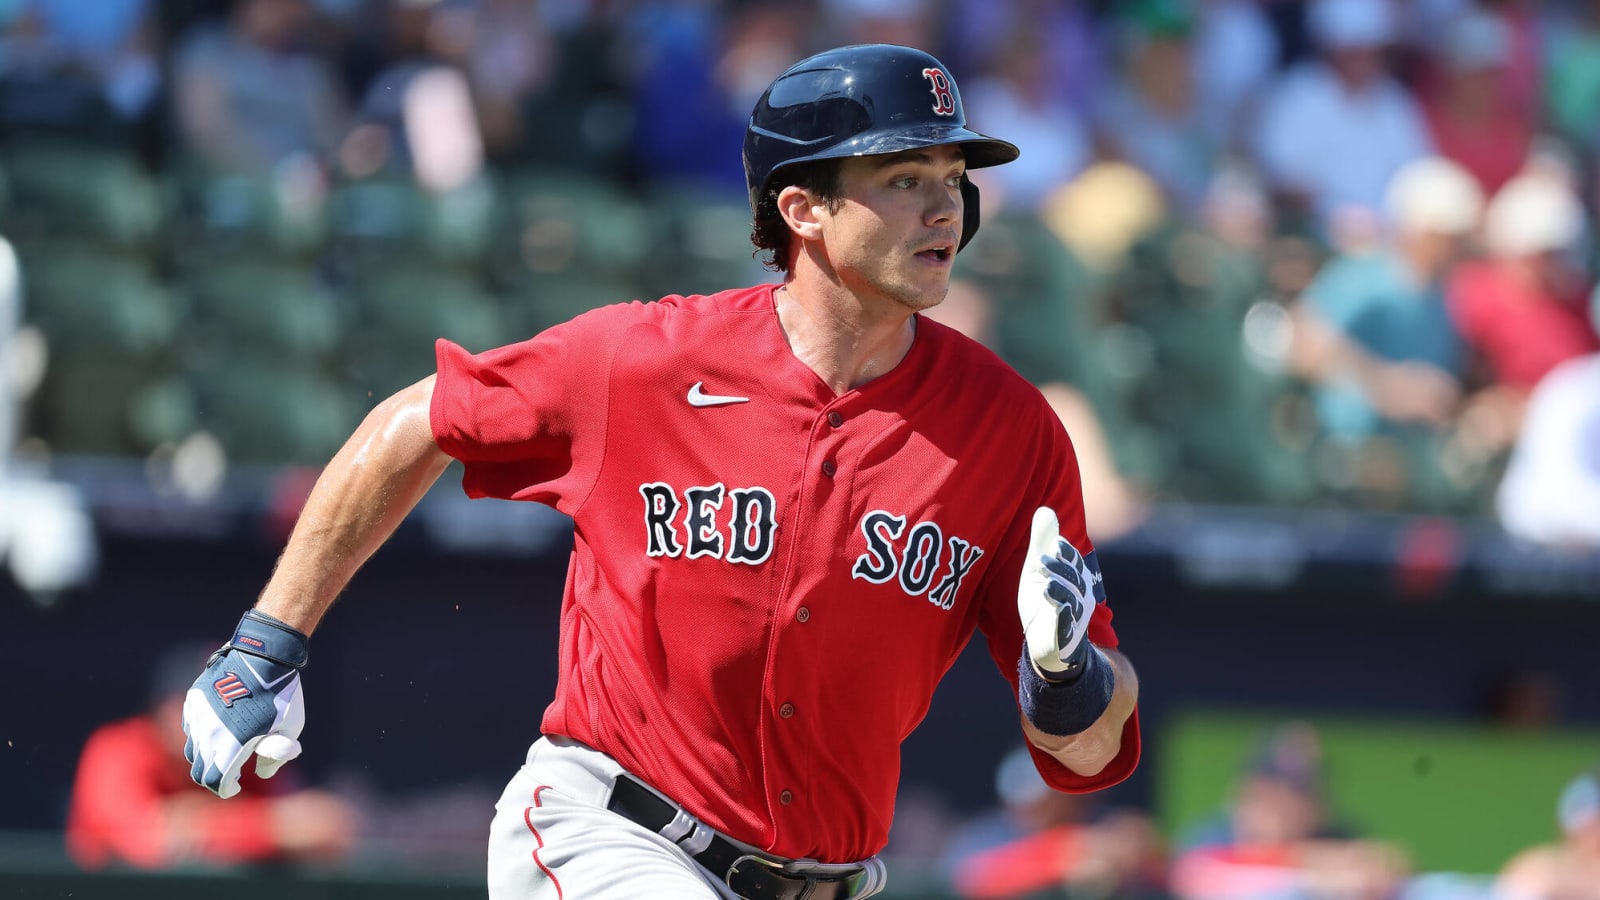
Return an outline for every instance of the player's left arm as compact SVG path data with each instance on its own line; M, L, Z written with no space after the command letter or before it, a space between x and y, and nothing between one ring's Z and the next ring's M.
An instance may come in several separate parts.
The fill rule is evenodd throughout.
M1121 754L1126 725L1136 709L1139 689L1137 675L1128 659L1118 651L1097 648L1111 669L1113 686L1110 699L1102 713L1085 729L1077 734L1059 735L1043 731L1023 715L1022 726L1026 737L1033 746L1047 753L1075 773L1087 777L1098 775ZM1051 686L1042 684L1038 689L1048 691Z
M1130 662L1117 650L1095 646L1087 636L1098 600L1098 571L1060 532L1057 516L1049 507L1040 507L1033 518L1030 542L1018 587L1018 610L1024 630L1024 646L1019 663L1018 694L1023 713L1022 726L1030 742L1079 776L1098 776L1121 752L1126 727L1138 704L1138 679Z

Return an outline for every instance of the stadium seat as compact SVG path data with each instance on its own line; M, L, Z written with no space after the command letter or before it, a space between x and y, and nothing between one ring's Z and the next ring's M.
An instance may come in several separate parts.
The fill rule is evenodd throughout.
M41 327L54 351L96 351L133 356L157 356L171 347L183 314L179 300L160 282L145 259L107 252L96 246L74 243L53 242L40 244L19 244L18 251L24 281L26 318Z
M378 177L335 185L330 195L328 211L332 250L351 269L360 271L385 265L394 260L414 260L421 258L437 263L472 268L482 263L498 224L500 214L495 188L485 178L448 193L432 193L405 179Z
M322 248L328 233L326 189L321 174L313 168L288 167L271 176L212 173L197 163L175 163L163 183L171 213L170 246L180 265L232 256L271 257L307 260Z
M35 432L58 452L93 454L140 454L163 441L180 437L184 428L181 412L170 427L159 422L141 422L129 413L136 398L173 372L175 340L182 317L182 304L153 273L145 260L108 252L99 246L53 242L18 246L24 286L24 316L46 336L49 358L34 410Z
M188 324L189 344L205 345L214 352L268 355L289 362L315 366L330 363L344 344L347 312L336 295L325 287L308 267L257 260L212 264L183 272L181 283L192 311Z
M326 462L348 437L367 408L367 400L357 388L304 368L257 358L245 358L191 371L186 382L196 398L198 425L218 437L230 460L259 463L321 464Z
M165 220L162 196L154 176L131 154L117 147L56 139L39 138L13 140L0 154L10 184L11 196L5 220L8 235L20 241L59 238L99 241L124 250L147 250L155 244Z
M113 456L140 456L164 442L179 440L192 429L193 414L182 396L160 395L170 374L166 362L160 359L72 348L52 353L32 410L32 431L56 453Z
M1148 346L1149 365L1121 391L1131 418L1164 439L1164 481L1171 496L1194 501L1300 503L1309 499L1311 484L1304 448L1284 411L1295 385L1282 373L1255 365L1245 345L1245 317L1266 293L1265 275L1257 259L1198 230L1169 223L1135 244L1114 276L1108 299L1112 313L1122 325L1137 331Z
M603 306L640 300L654 300L658 297L644 294L636 281L608 277L603 274L589 275L575 274L570 276L554 276L522 282L507 298L507 312L516 337L527 337L586 312Z
M565 170L522 169L507 176L504 194L507 199L507 225L496 257L507 282L537 282L542 278L592 273L614 275L638 272L654 250L652 225L646 207L610 180Z
M396 265L366 274L352 285L357 325L351 340L351 374L355 382L381 397L434 371L434 341L439 338L449 339L476 353L524 336L512 324L496 296L471 274L423 265Z
M655 248L645 266L646 282L656 289L653 293L706 293L774 280L781 277L763 267L751 242L752 214L747 200L740 194L728 194L685 185L661 185L651 192Z
M1072 384L1099 402L1104 399L1101 368L1093 363L1093 349L1098 343L1100 288L1091 272L1034 216L1003 213L986 222L970 244L957 258L955 276L972 280L993 299L995 336L1000 354L1025 377L1036 383L1062 381Z

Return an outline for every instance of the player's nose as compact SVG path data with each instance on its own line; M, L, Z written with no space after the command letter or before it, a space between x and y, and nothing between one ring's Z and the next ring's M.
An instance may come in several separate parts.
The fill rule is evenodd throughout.
M949 225L960 221L963 213L963 199L960 188L941 184L931 191L925 213L925 220L928 225L936 227Z

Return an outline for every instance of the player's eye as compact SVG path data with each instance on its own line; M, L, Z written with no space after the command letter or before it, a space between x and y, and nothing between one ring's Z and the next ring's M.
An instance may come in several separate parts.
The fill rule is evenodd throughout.
M914 188L917 184L917 179L915 176L907 175L895 178L891 182L891 186L902 189L909 189Z

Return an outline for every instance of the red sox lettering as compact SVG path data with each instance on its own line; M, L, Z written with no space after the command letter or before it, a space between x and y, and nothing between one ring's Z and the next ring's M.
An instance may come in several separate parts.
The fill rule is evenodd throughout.
M875 509L862 517L859 528L867 540L867 552L858 557L852 569L852 578L879 584L895 580L907 595L915 597L926 592L929 602L945 611L951 609L965 577L984 552L982 548L954 535L946 537L938 524L930 521L919 522L906 533L907 517ZM947 547L950 555L942 578L933 582ZM906 534L902 554L896 555L894 543Z
M728 489L720 482L709 486L687 488L681 500L676 489L661 481L641 485L639 491L644 500L648 556L677 558L687 550L688 559L706 556L749 565L761 564L771 555L776 524L774 496L762 486ZM729 509L726 515L726 536L718 527L718 517L723 514L725 502ZM677 521L679 510L686 510L682 518L682 528L687 541L681 540Z

